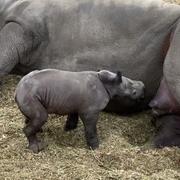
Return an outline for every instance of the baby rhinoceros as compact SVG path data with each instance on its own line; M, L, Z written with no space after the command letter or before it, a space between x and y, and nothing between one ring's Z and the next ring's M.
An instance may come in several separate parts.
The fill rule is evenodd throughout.
M75 72L63 71L52 69L39 70L41 71L36 70L23 77L19 83L16 90L15 97L17 103L20 110L26 118L24 132L29 142L29 149L36 153L43 149L43 145L37 138L37 133L40 132L42 127L48 118L48 114L53 113L61 115L68 115L67 121L64 129L67 131L77 128L78 118L79 116L83 122L85 130L85 135L87 143L92 149L98 148L99 144L97 136L97 132L96 125L100 111L104 109L110 100L115 96L123 97L127 96L135 100L142 98L144 95L144 84L140 81L134 81L122 76L120 72L114 73L106 70L102 70L98 72L92 71Z

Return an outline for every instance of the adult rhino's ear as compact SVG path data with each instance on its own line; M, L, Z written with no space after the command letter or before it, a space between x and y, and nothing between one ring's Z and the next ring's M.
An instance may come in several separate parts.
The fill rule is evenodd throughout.
M98 72L99 77L102 82L106 84L110 84L118 82L118 83L122 81L122 77L120 72L114 73L106 70L102 70Z

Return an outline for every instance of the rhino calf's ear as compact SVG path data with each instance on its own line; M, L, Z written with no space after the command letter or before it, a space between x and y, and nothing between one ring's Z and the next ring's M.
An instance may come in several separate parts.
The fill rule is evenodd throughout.
M119 71L118 70L116 74L117 76L117 81L121 83L122 81L122 73Z
M99 78L103 83L108 84L116 83L117 81L117 74L109 71L107 70L102 70L98 72ZM118 78L119 80L119 77Z

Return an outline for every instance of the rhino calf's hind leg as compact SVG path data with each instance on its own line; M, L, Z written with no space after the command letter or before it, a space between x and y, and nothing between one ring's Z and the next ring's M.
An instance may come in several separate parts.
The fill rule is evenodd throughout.
M29 123L29 119L27 118L26 117L25 121L26 127ZM43 129L41 127L38 132L42 133L43 131Z
M35 153L37 153L43 149L44 147L43 143L37 139L37 133L41 131L42 127L46 121L48 116L46 111L42 105L38 102L35 102L31 103L30 101L29 107L31 107L32 108L28 109L28 121L26 118L26 123L27 123L23 130L28 140L29 144L28 148L34 152ZM26 115L26 111L25 110L24 115Z
M78 113L73 113L68 115L66 123L64 129L66 131L70 131L76 129L78 124Z
M100 113L88 113L86 114L80 114L80 117L84 125L85 132L85 136L87 143L87 145L91 147L93 150L99 147L99 143L97 135L97 128L96 126L99 114Z

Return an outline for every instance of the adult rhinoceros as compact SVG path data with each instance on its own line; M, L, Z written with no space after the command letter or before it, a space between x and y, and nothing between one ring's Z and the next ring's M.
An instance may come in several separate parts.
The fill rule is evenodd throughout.
M87 70L108 69L112 71L119 70L123 71L125 75L131 78L141 80L145 83L146 89L146 93L144 101L135 103L128 100L122 102L121 99L114 99L109 105L108 110L116 112L142 109L146 107L151 99L153 99L150 104L157 115L161 114L158 126L160 130L155 142L156 146L171 146L175 145L180 146L180 118L178 114L180 110L180 44L180 6L169 4L159 0L76 0L0 0L0 74L3 75L13 72L24 74L36 69L51 68L55 68L74 71Z

